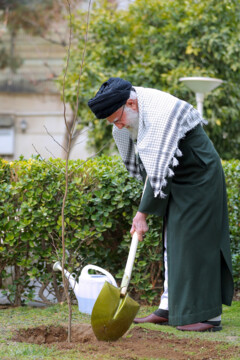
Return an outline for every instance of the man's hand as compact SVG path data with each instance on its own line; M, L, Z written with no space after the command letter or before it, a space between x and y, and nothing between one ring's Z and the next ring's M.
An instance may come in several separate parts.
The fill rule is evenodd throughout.
M139 212L138 211L133 219L132 226L130 232L132 236L135 231L137 232L139 241L141 241L143 240L143 236L148 230L148 226L146 221L147 215L147 214Z

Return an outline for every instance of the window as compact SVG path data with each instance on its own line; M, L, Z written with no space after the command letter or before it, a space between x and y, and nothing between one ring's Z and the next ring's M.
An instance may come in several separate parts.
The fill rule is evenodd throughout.
M13 155L14 151L14 120L11 116L7 115L0 114L0 156L3 155Z

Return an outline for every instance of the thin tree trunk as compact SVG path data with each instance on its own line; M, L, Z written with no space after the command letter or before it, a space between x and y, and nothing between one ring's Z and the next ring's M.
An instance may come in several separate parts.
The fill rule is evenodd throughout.
M65 230L65 226L64 221L65 220L64 213L65 206L68 190L68 167L69 151L68 151L66 160L65 171L65 180L66 182L62 208L62 250L63 254L62 259L62 274L64 289L67 300L69 312L68 317L68 341L70 344L71 340L71 328L72 312L71 301L68 290L68 284L64 273L64 269L66 258L65 238L64 234ZM69 143L70 145L70 141L69 139Z
M68 290L68 283L65 277L64 270L65 263L66 259L65 236L65 221L64 213L65 207L68 191L68 183L69 177L68 166L70 153L73 140L73 133L76 123L79 104L80 81L83 70L83 66L85 57L87 40L88 40L88 31L90 14L91 0L89 0L89 3L87 19L87 28L86 32L84 50L83 49L82 60L78 79L77 88L77 98L73 116L71 123L72 127L67 121L66 114L65 89L65 81L68 69L69 61L70 57L70 53L72 38L72 20L71 7L70 0L67 0L69 16L70 20L70 29L68 51L67 62L64 74L63 81L63 86L62 90L63 96L64 114L64 118L67 134L67 139L65 173L65 190L63 200L61 216L62 215L62 271L62 276L64 288L65 295L67 299L68 307L69 311L68 322L68 342L71 342L71 332L72 312L71 301L70 296Z
M17 306L21 306L21 286L17 283L16 288L16 292L14 301L14 305ZM17 265L14 266L14 270L15 280L16 282L20 279L21 275L20 267Z
M73 130L74 132L74 136L71 140L71 147L69 151L71 152L73 146L77 139L78 139L78 135L82 134L81 133L81 130L76 130L74 131L73 127L75 126L75 118L74 114L72 114L71 118L67 123L68 126L65 129L65 131L63 141L63 148L66 149L68 148L69 137L68 128L73 134ZM66 159L66 153L63 149L62 154L62 158L65 159Z
M11 31L10 36L10 67L12 74L15 74L16 72L15 63L14 65L15 51L15 45L16 35L15 31Z
M44 294L44 290L46 289L49 284L49 281L45 282L47 283L43 283L40 289L38 295L39 293L39 296L44 303L47 304L51 305L52 304L51 301L50 301L46 298Z
M51 274L52 272L53 286L54 292L58 302L59 303L63 301L63 298L61 294L57 285L56 274L52 269Z

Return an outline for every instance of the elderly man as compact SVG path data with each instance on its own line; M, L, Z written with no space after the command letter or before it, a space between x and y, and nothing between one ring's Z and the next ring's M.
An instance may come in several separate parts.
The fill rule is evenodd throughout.
M129 173L145 183L139 208L132 222L131 235L136 230L141 241L148 228L146 220L148 214L162 216L164 220L164 291L161 297L159 308L147 317L134 319L135 323L171 324L184 331L214 331L221 330L221 322L222 304L231 305L233 288L225 181L220 159L211 142L201 126L205 122L197 111L189 104L167 93L154 89L133 86L130 82L117 78L111 78L100 87L95 97L89 100L88 105L98 119L105 119L113 125L113 135L120 154Z

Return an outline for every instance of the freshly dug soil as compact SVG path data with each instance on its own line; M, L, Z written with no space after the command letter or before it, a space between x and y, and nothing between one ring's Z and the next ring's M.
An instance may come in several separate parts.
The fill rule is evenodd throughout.
M35 328L21 329L17 331L13 339L18 342L22 342L38 344L47 344L56 343L63 344L63 347L69 343L67 343L68 334L68 330L66 326L46 326L42 325ZM77 325L72 325L72 337L71 341L75 346L78 342L79 344L86 343L91 343L97 341L93 332L90 324L81 324Z
M140 358L145 358L152 359L163 358L171 360L207 360L228 359L239 354L239 347L233 346L227 347L225 343L219 342L205 341L198 339L193 339L179 338L174 335L152 330L145 329L137 326L131 329L121 338L115 342L103 342L96 339L90 324L79 324L72 326L72 343L67 343L67 326L41 326L33 328L23 329L18 330L12 340L20 342L51 345L49 344L53 344L59 348L66 350L76 348L79 354L85 355L87 358L102 359L102 354L108 354L109 358L113 359L130 360L136 360Z

